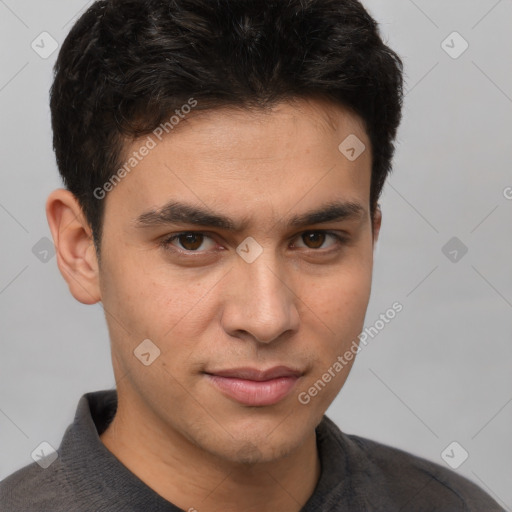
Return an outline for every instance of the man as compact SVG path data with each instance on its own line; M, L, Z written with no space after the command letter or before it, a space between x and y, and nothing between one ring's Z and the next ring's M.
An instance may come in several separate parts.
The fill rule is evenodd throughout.
M377 203L391 164L402 101L402 66L399 58L379 37L376 23L356 0L216 0L107 0L94 3L73 27L59 54L51 94L52 123L57 163L67 189L54 190L47 200L47 216L57 250L57 262L74 298L87 305L102 302L109 330L116 389L85 394L54 458L21 469L0 483L0 509L8 511L304 511L488 511L503 510L476 485L438 465L360 437L344 434L324 414L345 382L354 360L357 345L370 295L374 248L383 218Z

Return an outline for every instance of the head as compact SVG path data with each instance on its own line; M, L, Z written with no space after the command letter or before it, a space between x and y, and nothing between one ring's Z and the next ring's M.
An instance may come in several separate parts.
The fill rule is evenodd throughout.
M60 50L50 96L55 155L67 190L54 191L47 202L47 214L57 248L59 267L76 299L88 305L101 301L106 313L119 398L162 430L173 431L204 450L228 460L271 460L291 452L311 433L347 378L352 362L333 372L337 358L350 348L361 330L370 294L374 247L382 217L377 204L391 164L402 101L401 59L382 42L375 22L357 0L234 1L230 0L112 0L95 2L74 26ZM291 392L273 404L248 405L222 393L209 376L225 369L248 367L264 370L278 365L287 366L298 374ZM331 369L332 380L306 403L298 398ZM137 355L151 353L144 364Z

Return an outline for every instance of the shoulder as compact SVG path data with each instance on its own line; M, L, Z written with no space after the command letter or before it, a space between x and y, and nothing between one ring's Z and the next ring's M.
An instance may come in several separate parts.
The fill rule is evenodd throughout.
M72 510L73 503L71 490L66 480L65 474L58 459L45 469L35 462L21 468L0 481L0 510L12 512L47 512L51 510L64 509Z
M401 503L402 507L417 510L437 510L475 512L484 510L488 512L501 512L505 510L492 498L478 486L465 477L439 464L414 455L403 450L382 444L372 440L353 435L345 435L355 451L363 462L364 471L372 475L372 480L378 484L375 488L379 494L385 493L393 502Z
M326 416L326 428L335 439L340 450L336 452L346 458L346 464L352 488L363 494L370 510L402 510L452 512L504 512L503 508L488 494L469 479L442 465L393 447L356 435L344 433Z

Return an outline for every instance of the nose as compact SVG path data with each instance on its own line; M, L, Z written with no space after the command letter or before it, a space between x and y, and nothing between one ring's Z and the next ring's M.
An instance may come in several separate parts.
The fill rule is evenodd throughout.
M222 324L224 329L229 335L237 337L251 337L258 342L267 344L282 337L298 330L299 324L299 313L297 307L299 299L293 290L282 264L273 255L269 255L269 251L265 251L254 262L248 263L240 258L235 263L235 267L229 274L222 317Z

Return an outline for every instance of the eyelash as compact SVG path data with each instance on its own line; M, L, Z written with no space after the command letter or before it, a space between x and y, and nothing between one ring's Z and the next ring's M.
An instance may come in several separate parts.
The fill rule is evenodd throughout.
M182 236L187 234L202 235L212 239L214 238L206 232L196 231L184 231L182 232L176 233L164 239L160 242L160 246L165 250L189 256L196 255L204 255L209 251L194 251L177 248L170 243ZM326 230L308 230L300 233L293 238L300 237L308 233L321 234L332 236L335 240L338 247L348 242L348 237L338 234L338 233ZM322 249L306 248L306 250L320 253L325 252L331 252L333 249Z

